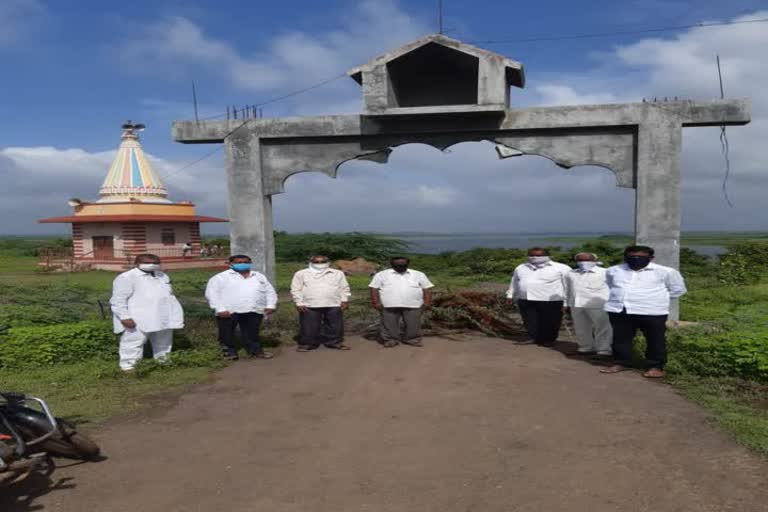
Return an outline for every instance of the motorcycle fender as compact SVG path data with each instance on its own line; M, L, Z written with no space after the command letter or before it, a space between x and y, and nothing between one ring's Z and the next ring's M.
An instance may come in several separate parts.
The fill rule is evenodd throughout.
M44 413L25 407L17 407L7 413L7 416L13 419L19 427L26 427L37 435L42 435L51 431L52 427Z

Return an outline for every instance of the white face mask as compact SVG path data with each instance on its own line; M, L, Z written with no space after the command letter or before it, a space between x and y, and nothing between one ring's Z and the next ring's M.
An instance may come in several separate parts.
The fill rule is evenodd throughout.
M551 261L549 256L529 256L528 259L529 263L530 263L535 266L542 266Z
M145 263L137 265L139 269L145 272L154 272L160 270L160 266L159 264L151 263Z
M591 270L597 266L597 262L593 261L578 261L577 263L580 270L585 271Z
M310 263L310 268L315 271L320 272L325 270L329 268L330 264L326 262L327 263Z

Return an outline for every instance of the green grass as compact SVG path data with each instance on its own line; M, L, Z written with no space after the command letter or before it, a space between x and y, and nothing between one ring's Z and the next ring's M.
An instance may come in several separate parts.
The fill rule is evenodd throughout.
M686 397L712 412L714 420L718 426L731 434L735 440L763 455L768 456L768 386L733 379L719 378L704 378L688 375L673 376L671 381Z
M95 359L73 364L25 370L0 370L0 389L22 392L45 399L58 416L81 422L97 422L111 416L133 412L147 404L147 396L162 393L169 393L205 379L219 365L218 358L203 366L170 366L159 369L151 361L143 365L144 369L135 376L124 376L118 368L116 362Z

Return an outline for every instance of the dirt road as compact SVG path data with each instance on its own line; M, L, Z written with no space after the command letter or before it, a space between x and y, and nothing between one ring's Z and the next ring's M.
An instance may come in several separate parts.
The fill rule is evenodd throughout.
M183 395L177 404L149 417L116 423L97 433L109 460L57 470L49 486L39 482L0 499L2 512L33 511L91 512L217 511L317 512L502 511L506 512L763 511L768 501L768 465L709 426L704 412L675 394L667 385L645 381L635 374L600 375L592 365L564 358L559 352L537 347L515 347L502 340L466 337L458 341L427 339L425 348L385 349L355 338L350 353L325 350L304 354L287 351L272 361L242 361L221 372L216 382Z

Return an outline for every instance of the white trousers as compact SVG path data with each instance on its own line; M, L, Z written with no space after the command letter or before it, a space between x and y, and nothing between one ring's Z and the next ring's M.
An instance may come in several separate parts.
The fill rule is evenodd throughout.
M133 329L127 329L122 333L119 346L120 368L123 370L129 370L134 368L138 361L142 359L144 346L148 338L152 345L154 359L159 360L165 359L171 351L172 347L173 334L173 330L169 329L147 333L135 328Z
M571 317L572 317L580 352L596 352L601 355L610 355L612 352L612 330L608 314L601 309L591 308L571 308Z

